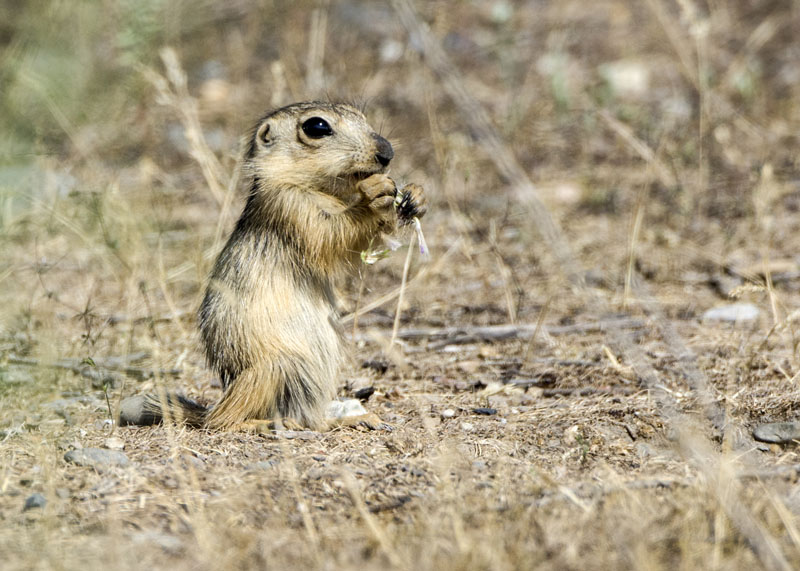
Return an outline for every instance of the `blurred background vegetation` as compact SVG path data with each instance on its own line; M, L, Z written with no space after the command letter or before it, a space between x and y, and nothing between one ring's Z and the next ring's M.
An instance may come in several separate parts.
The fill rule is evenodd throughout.
M191 311L211 260L239 205L225 203L243 132L267 109L306 98L340 99L365 104L370 120L394 141L399 151L393 173L425 181L435 205L427 222L434 246L446 247L459 234L476 242L500 235L502 267L515 268L516 307L486 320L522 316L536 309L535 294L520 285L530 278L549 281L554 272L537 264L544 248L465 122L386 3L347 1L17 1L0 4L0 237L4 349L30 353L34 331L53 338L59 353L84 352L115 319ZM768 247L780 258L795 250L800 120L800 13L792 1L699 2L679 1L521 2L499 1L420 2L421 17L440 40L471 94L480 102L589 267L599 272L612 291L624 272L627 234L635 215L646 221L640 242L665 249L636 261L650 279L734 260L746 264ZM439 322L448 309L430 303L416 316ZM713 251L716 256L688 259L678 253L685 241L697 251ZM111 351L120 338L112 336L102 351Z
M100 324L119 313L139 315L193 307L212 254L239 207L224 205L221 192L234 171L240 137L266 109L307 98L340 99L366 104L370 120L387 133L399 149L394 173L424 180L435 203L428 224L436 246L465 231L480 241L498 228L536 249L536 234L471 135L463 116L444 93L387 3L348 1L36 1L8 1L0 5L0 236L4 331L13 350L30 351L19 331L36 323L54 326L63 352L74 352L62 340L76 338L52 321L56 315ZM606 242L628 231L633 214L642 210L646 230L641 241L675 247L685 240L724 256L745 257L747 248L793 248L793 224L786 221L800 206L797 170L800 117L800 60L798 4L790 1L707 2L516 2L421 2L422 16L464 76L467 89L478 99L590 266L613 273L606 279L615 284L621 271ZM185 71L187 86L175 87L160 55L166 47L174 51L179 75ZM688 263L667 253L667 261L642 260L651 277ZM597 237L594 219L626 229ZM78 344L98 338L82 331ZM586 257L606 250L598 261Z

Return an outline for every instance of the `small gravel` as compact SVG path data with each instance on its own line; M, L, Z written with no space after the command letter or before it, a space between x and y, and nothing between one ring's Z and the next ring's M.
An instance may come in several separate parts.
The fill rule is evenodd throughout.
M42 508L46 505L47 501L45 497L40 493L34 493L26 498L23 509L23 511L27 511L31 509Z

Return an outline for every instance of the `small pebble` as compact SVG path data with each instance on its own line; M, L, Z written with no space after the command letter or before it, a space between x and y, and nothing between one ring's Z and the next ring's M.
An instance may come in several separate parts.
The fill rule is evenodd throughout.
M312 467L306 472L305 477L309 480L313 481L318 480L325 478L329 471L327 468L321 467Z
M360 401L366 401L374 394L375 390L375 386L369 386L358 389L354 393L354 397Z
M104 447L111 450L123 450L125 447L125 442L121 439L117 437L108 437L104 442Z
M127 466L129 463L128 457L121 451L93 448L84 448L79 450L73 450L68 452L64 455L64 459L68 462L81 466L88 466L98 468L113 466Z
M465 431L472 431L474 427L472 423L467 422L463 422L462 424L461 422L461 429Z
M247 470L269 470L275 467L279 464L279 460L275 459L266 460L257 462L246 467Z
M449 408L444 410L441 413L442 418L453 418L455 415L455 410Z
M702 317L703 321L717 321L733 323L742 323L755 321L760 316L760 311L758 307L749 303L734 303L710 309L705 312Z
M114 426L114 421L109 418L104 419L99 419L93 422L94 429L98 431L103 432L110 428Z
M40 493L34 493L26 498L23 509L23 511L27 511L31 509L38 508L44 508L47 502L46 498Z

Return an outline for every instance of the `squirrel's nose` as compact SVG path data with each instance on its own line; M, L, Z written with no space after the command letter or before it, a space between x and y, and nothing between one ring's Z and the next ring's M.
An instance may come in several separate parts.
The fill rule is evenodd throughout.
M376 142L377 151L375 157L378 162L384 167L388 165L394 156L394 152L391 143L386 139L376 134L372 134Z

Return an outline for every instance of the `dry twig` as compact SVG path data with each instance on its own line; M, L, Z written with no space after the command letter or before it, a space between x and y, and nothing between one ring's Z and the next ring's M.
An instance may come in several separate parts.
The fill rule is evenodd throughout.
M603 332L613 328L622 329L639 329L645 327L645 322L640 319L623 317L599 320L595 322L579 323L560 326L541 326L537 324L516 324L481 326L457 326L441 328L410 328L397 331L397 338L409 340L440 340L448 344L462 344L480 341L503 341L511 339L530 339L535 333L538 327L550 335L562 335L578 333Z
M157 370L131 366L128 363L147 357L147 353L137 353L124 357L108 357L104 359L99 359L93 364L84 360L64 358L53 362L45 362L38 359L18 357L10 354L7 359L8 364L36 368L44 368L70 371L88 378L101 380L107 378L113 379L113 372L119 372L138 380L144 380L156 377L180 375L182 371L178 369L163 369Z

